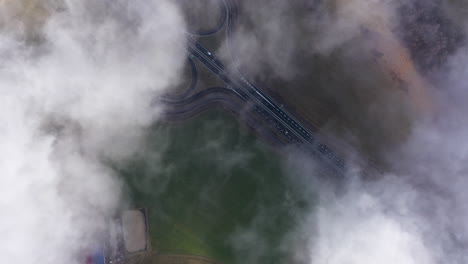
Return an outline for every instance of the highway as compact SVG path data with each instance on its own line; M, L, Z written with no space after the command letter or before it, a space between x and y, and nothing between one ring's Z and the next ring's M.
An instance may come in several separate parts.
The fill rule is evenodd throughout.
M202 64L210 71L225 83L226 87L243 101L245 105L252 108L254 113L258 115L270 129L273 128L279 134L287 140L289 144L294 144L300 149L311 154L338 175L344 178L348 169L346 162L330 148L319 141L318 136L313 134L319 130L312 127L313 131L308 130L305 126L292 115L280 107L277 102L244 76L235 68L228 69L215 55L194 38L205 36L195 32L191 33L187 32L185 47L191 60L197 60ZM223 24L227 24L226 33L227 45L230 45L229 41L234 26L232 21L238 12L232 0L220 0L225 8L225 13L221 21L222 23L216 27L219 32ZM375 172L380 173L379 169L371 164L372 174ZM216 101L228 104L226 96L223 99L219 98ZM235 62L235 56L229 47L231 53L231 57ZM362 178L368 178L367 173L363 173ZM195 103L192 99L190 102L193 108ZM211 36L218 31L210 33ZM187 109L182 112L186 113Z
M190 96L190 95L196 87L198 82L198 74L197 69L195 63L192 58L189 57L188 60L187 60L190 66L191 70L191 82L189 86L189 88L179 95L173 96L169 96L167 95L160 98L163 102L170 103L176 103L184 100Z
M177 101L163 101L166 105L166 106L162 114L164 118L172 120L183 120L191 117L214 106L220 106L230 111L239 118L242 122L255 131L255 133L268 142L268 143L279 147L288 145L289 143L272 130L256 112L243 101L235 92L224 87L212 87L199 92L189 97Z
M191 58L195 58L210 70L214 74L224 82L228 88L236 93L242 100L253 103L254 110L268 122L273 126L292 143L312 154L321 160L336 172L339 176L345 176L346 170L346 165L344 160L324 144L320 143L318 139L290 114L279 107L277 103L254 84L239 74L229 71L219 59L215 55L194 39L191 35L187 34L186 48Z

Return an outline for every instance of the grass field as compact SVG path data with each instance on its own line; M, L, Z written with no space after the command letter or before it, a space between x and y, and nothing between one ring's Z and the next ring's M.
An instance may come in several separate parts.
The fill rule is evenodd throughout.
M122 170L121 174L128 187L133 206L147 208L149 213L149 223L152 247L163 253L177 253L201 255L213 258L224 263L284 263L289 253L284 247L280 248L283 236L292 228L302 208L308 206L290 188L278 155L258 140L246 129L241 129L233 116L221 111L212 111L182 123L156 125L148 137L148 142L144 154L134 160Z

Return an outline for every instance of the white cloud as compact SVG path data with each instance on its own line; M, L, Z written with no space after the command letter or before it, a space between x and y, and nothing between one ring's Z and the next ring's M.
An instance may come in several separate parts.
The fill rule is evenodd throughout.
M402 263L406 264L419 263L433 263L429 250L424 243L422 235L416 227L397 217L390 212L386 212L386 205L381 203L381 198L368 193L363 189L358 189L328 202L322 202L312 220L316 222L317 230L311 237L310 258L312 263L326 263L330 264L339 263L359 264L368 263Z
M83 252L96 244L111 218L120 205L120 183L102 161L110 159L117 160L127 157L136 151L144 131L157 117L158 109L149 105L153 96L176 84L184 61L184 53L176 43L183 43L183 20L174 4L169 1L66 1L57 5L44 1L44 24L34 29L41 41L32 42L16 30L25 26L24 20L16 21L18 27L3 28L0 37L0 170L0 209L3 213L0 222L0 252L4 263L80 263ZM8 13L9 5L2 5L4 13Z

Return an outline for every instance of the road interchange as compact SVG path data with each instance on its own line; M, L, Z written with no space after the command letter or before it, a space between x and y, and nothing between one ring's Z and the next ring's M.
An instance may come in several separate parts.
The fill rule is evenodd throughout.
M186 48L190 56L196 59L205 66L220 79L225 83L228 88L236 93L243 101L252 103L255 111L270 123L286 137L290 142L307 151L319 158L334 170L339 176L344 176L346 172L346 165L345 161L327 146L319 141L318 139L293 117L279 106L274 100L258 88L251 82L239 74L230 72L227 69L215 55L191 37L187 36Z
M191 60L196 60L209 70L213 74L218 78L223 81L226 87L231 93L222 94L217 91L218 95L212 98L213 101L229 105L228 101L232 100L233 96L237 96L248 107L269 125L270 129L274 129L279 134L286 139L287 142L310 154L319 160L336 174L344 178L349 168L345 160L324 143L319 140L317 135L319 130L313 127L309 131L299 120L285 110L272 98L244 76L235 68L228 69L215 55L214 52L210 51L194 38L198 36L196 33L186 33L186 41L184 46ZM232 18L237 11L232 6L231 1L227 0L220 0L226 9L226 14L223 18L223 23L227 23L227 43L229 46L229 40L232 29ZM202 107L195 107L194 100L201 95L196 93L191 100L180 100L179 106L183 105L183 101L191 103L193 109ZM204 99L202 103L211 104L210 99ZM187 113L189 108L187 108L178 112L181 113ZM373 172L380 172L378 169L372 166ZM177 105L177 101L170 102L173 106ZM367 173L363 173L364 178L368 177ZM203 95L207 98L206 91ZM222 27L217 26L218 30ZM229 108L233 108L232 104Z

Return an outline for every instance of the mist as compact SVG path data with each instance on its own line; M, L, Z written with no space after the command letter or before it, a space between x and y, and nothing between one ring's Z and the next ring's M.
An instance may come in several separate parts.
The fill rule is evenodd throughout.
M222 44L218 55L228 61L230 51L235 55L234 66L266 86L276 83L280 88L310 92L321 100L329 102L319 124L323 133L355 148L352 155L377 160L385 169L383 175L370 181L360 179L361 166L355 164L340 187L317 176L319 165L295 150L285 149L284 169L289 178L287 185L314 205L298 208L294 226L279 246L284 252L293 252L290 263L364 263L454 263L467 263L468 230L467 179L468 167L465 160L468 155L467 92L468 46L460 39L450 44L450 52L441 53L428 48L415 55L404 38L405 27L401 25L400 8L413 1L374 1L360 0L299 1L239 1L244 16L230 42ZM149 128L157 120L162 107L151 99L179 84L186 53L177 43L184 43L184 17L173 2L164 0L70 1L40 1L26 8L28 1L6 1L1 5L0 64L0 147L0 207L4 215L0 218L1 254L7 263L81 263L85 255L105 239L103 233L112 228L114 215L128 203L123 184L108 165L129 159L141 150ZM230 243L237 250L239 262L257 263L269 245L259 233L270 213L260 209L256 220L233 234ZM434 0L435 4L463 36L468 32L466 6L460 1L448 1L442 4ZM372 66L382 47L386 55L399 59L379 63L383 68L398 73L406 84L384 77ZM253 158L251 154L236 150L219 163L228 170ZM424 39L430 48L438 40ZM416 56L430 56L432 60L418 60ZM403 65L408 66L408 72L397 71ZM211 148L218 149L217 141L212 141ZM430 32L416 27L416 32Z
M252 1L240 3L241 19L229 45L236 55L236 66L250 77L271 87L280 82L282 86L274 91L302 89L290 84L298 84L315 96L329 95L338 103L327 110L332 113L320 128L331 135L342 139L355 148L354 155L377 160L386 171L375 180L364 181L358 176L364 168L355 163L339 192L330 182L323 183L317 176L317 165L293 150L286 154L285 164L291 183L305 196L319 201L284 242L284 247L294 252L292 263L466 263L468 259L467 205L468 169L466 164L468 128L464 119L467 114L466 70L468 65L467 49L464 40L467 30L467 6L460 1L357 1ZM373 56L379 57L389 55L383 64L383 69L397 74L406 85L404 93L391 91L395 85L379 77L383 72L374 71ZM331 78L326 79L327 71L336 71L349 82L336 82ZM241 246L249 238L261 244L256 238L253 225L242 239ZM330 68L320 71L304 61L309 59ZM343 63L333 69L329 62L338 58ZM321 78L308 78L314 75L321 75L327 85L320 85ZM337 115L355 123L346 123L332 115ZM366 93L373 93L377 96L364 98Z
M151 105L152 98L180 82L178 78L186 55L176 43L183 43L184 21L176 6L170 1L52 1L3 1L1 5L0 64L0 136L0 208L3 213L0 221L1 247L0 252L4 263L82 263L86 254L102 244L105 232L112 227L112 220L120 208L125 205L125 198L122 194L122 184L106 164L126 159L137 152L147 127L158 118L159 106Z

